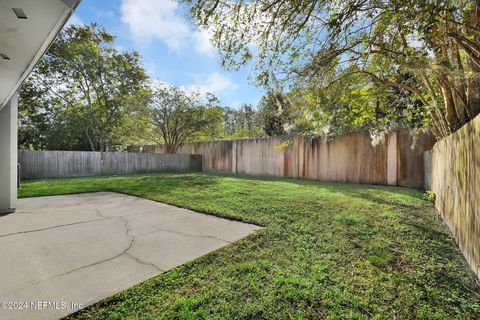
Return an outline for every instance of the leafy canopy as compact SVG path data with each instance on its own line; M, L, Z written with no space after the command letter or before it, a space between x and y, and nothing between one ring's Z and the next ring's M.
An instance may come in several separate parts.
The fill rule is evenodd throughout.
M160 84L155 87L152 101L150 108L152 123L154 130L154 135L158 143L165 144L167 153L176 153L183 143L201 140L204 138L210 139L219 134L219 129L221 125L223 110L219 105L218 99L212 94L207 94L206 97L195 91L187 91L178 87Z
M32 147L54 149L89 149L93 151L106 151L115 149L131 140L143 135L147 115L144 107L150 96L146 72L142 67L138 52L120 52L112 46L114 38L104 29L93 24L89 26L71 26L61 32L22 88L20 100L22 120L20 130L25 143L24 147ZM30 136L36 136L39 138L31 140Z
M470 0L397 0L388 1L348 0L303 1L299 0L252 0L234 1L212 0L183 0L190 8L197 23L213 32L213 41L221 53L223 65L235 69L254 59L256 79L262 85L270 85L274 75L283 81L299 87L325 87L333 81L340 81L358 73L375 85L386 89L396 88L414 95L424 109L419 113L427 113L434 133L443 138L480 113L480 11L478 2ZM332 80L331 74L338 76Z

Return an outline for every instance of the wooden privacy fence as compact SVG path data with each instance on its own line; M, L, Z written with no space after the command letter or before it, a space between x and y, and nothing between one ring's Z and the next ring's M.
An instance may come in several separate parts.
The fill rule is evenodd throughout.
M145 154L121 152L88 152L66 151L19 151L18 158L20 166L20 175L22 179L58 178L109 175L123 175L128 174L173 171L202 171L202 157L198 155L182 154Z
M435 205L441 216L452 232L468 262L476 274L480 278L480 117L479 115L459 130L435 144L432 151L425 153L426 183L426 189L433 191L435 195Z
M226 141L202 142L182 145L178 153L193 154L199 154L203 156L203 170L215 172L230 172L236 174L246 174L332 181L395 185L411 187L424 187L423 151L431 149L435 141L431 134L425 134L415 137L406 130L398 130L387 135L384 141L373 147L369 133L355 133L336 138L331 141L325 141L300 137L280 137ZM161 145L131 146L128 151L148 153L163 153L166 149Z

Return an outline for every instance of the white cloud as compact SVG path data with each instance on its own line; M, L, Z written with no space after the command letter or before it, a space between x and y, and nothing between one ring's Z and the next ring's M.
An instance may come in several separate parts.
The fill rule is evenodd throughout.
M171 49L175 51L186 49L193 45L195 51L200 54L208 56L213 56L215 51L210 42L211 35L208 31L202 30L197 30L191 27L181 15L178 3L172 0L123 0L121 7L122 21L129 26L130 31L137 41L147 43L154 39L160 39Z
M171 49L176 50L184 48L190 36L190 29L183 19L179 15L177 11L178 7L177 3L171 0L124 0L121 7L122 17L122 21L128 25L132 34L137 40L149 42L154 38L162 39Z
M77 15L73 14L69 19L65 25L65 28L71 26L71 25L82 26L84 25L84 23Z
M205 30L199 30L194 33L195 50L200 54L202 54L208 56L214 56L216 51L212 44L210 40L212 36L210 31Z
M156 61L150 60L144 60L143 63L144 67L151 78L159 78L160 76L159 72L158 71L158 65Z
M203 94L210 92L211 93L219 94L223 92L233 90L239 87L234 83L227 77L223 75L218 72L207 74L198 74L192 75L193 83L183 87L188 90L194 90L198 91Z

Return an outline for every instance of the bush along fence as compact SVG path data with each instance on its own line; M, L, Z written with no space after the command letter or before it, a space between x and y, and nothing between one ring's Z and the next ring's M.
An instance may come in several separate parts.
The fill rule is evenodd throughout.
M451 135L436 143L431 151L425 153L426 189L432 191L435 198L435 205L441 216L450 229L468 262L480 279L480 116L478 116Z
M182 154L145 154L121 152L88 152L66 151L19 151L18 158L20 166L20 175L22 179L60 178L71 177L96 176L107 175L122 175L140 173L167 172L202 171L202 156L198 155Z
M396 130L387 135L384 140L375 146L372 145L372 139L368 133L355 133L336 138L330 141L298 137L280 137L226 141L202 142L182 145L178 153L189 154L199 154L203 156L203 170L209 172L228 172L236 174L243 174L286 177L330 181L394 185L410 187L423 187L424 183L423 152L432 148L435 140L431 134L422 134L416 137L410 134L408 130ZM155 153L165 153L165 147L161 145L149 145L145 146L133 146L128 149L132 152Z

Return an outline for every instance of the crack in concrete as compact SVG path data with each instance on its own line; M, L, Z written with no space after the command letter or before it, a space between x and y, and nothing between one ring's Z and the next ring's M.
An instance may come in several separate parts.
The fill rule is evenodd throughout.
M20 291L28 287L30 287L41 283L50 280L54 279L71 274L77 271L84 269L107 262L111 261L123 255L125 253L123 252L114 256L85 265L79 267L68 271L63 273L58 274L51 277L46 278L28 283L28 285L11 292L7 292L4 294L9 294L13 293L17 291Z
M96 219L53 227L29 231L27 232L19 232L20 234L24 233L47 230L49 229L77 224L114 219L120 219L123 223L125 230L125 236L130 238L128 246L121 252L111 257L94 262L68 271L40 281L30 283L29 286L38 284L42 282L64 276L86 268L90 267L111 261L124 255L141 264L152 267L160 273L166 272L153 263L145 261L129 252L132 248L137 238L158 232L164 232L183 235L184 236L196 238L208 238L213 239L227 243L232 244L230 241L212 236L207 236L195 235L182 232L152 227L155 231L148 232L134 236L130 235L132 231L127 219L125 217L144 214L143 213L114 217L106 217L97 209L95 209L99 216L105 218ZM163 223L161 225L174 221L187 219L189 217L183 217L179 219L173 219Z
M100 209L94 209L94 210L98 216L106 218L113 218L128 217L133 216L150 214L154 213L156 214L163 215L170 210L171 211L173 211L173 209L165 210L165 212L160 212L156 210L147 211L143 212L128 214L119 215L115 216L111 216L103 214Z
M64 224L57 225L38 229L20 231L6 234L0 234L0 238L17 235L44 231L53 229L58 228L71 226L73 225L89 223L94 222L107 220L114 219L118 219L124 217L132 216L141 215L149 213L153 213L156 211L137 213L120 216L107 216L101 213L102 212L98 209L94 209L95 213L101 218L97 219L94 219L86 220L75 222ZM170 222L172 221L166 221L168 222L166 223Z
M53 229L58 228L71 226L81 224L83 224L111 219L113 218L101 218L99 219L94 219L81 221L65 224L64 224L37 229L21 231L0 235L0 238L2 238L15 235L26 234L31 233L44 231Z
M137 235L137 237L148 235L158 232L164 232L183 235L184 236L196 238L208 238L217 240L231 244L233 244L233 242L220 238L214 236L202 235L198 235L186 233L180 231L176 231L159 228L156 226L149 226L155 230L156 231L149 232L142 234ZM176 218L163 222L157 226L161 226L167 224L171 222L177 222L182 220L186 220L192 217L184 217ZM122 218L127 217L134 215L134 214L130 215L126 215L120 217Z
M220 238L214 236L204 235L197 235L185 233L180 231L176 231L158 228L152 227L154 228L158 231L155 232L164 232L176 234L179 234L187 237L198 238L212 239L224 242L230 244L234 243L233 242Z
M19 290L22 290L28 287L42 283L42 282L54 279L71 274L78 271L94 266L114 260L124 255L137 262L144 265L152 267L160 273L166 272L160 268L155 264L144 261L139 258L128 252L132 247L136 239L136 236L130 236L129 234L131 230L127 220L122 216L117 217L113 217L102 219L92 220L97 221L111 219L119 219L123 221L123 225L125 229L125 236L131 238L127 247L119 253L111 257L104 259L85 265L79 267L57 275L37 281L31 282L26 286L11 292L7 292L4 294L10 294L15 292ZM151 232L139 235L140 236L148 234L153 232Z
M161 269L158 266L153 263L147 262L140 259L139 257L135 256L129 252L133 246L134 243L136 239L136 236L132 236L128 234L132 231L131 230L128 221L124 216L120 216L121 220L124 222L124 226L126 230L125 235L125 236L130 237L131 237L131 240L129 246L125 249L123 253L139 263L149 266L150 266L154 268L161 273L165 272Z
M156 265L156 264L144 261L140 259L132 254L128 252L126 252L125 255L129 257L138 263L148 266L150 266L157 270L159 273L163 273L166 271L161 269Z
M99 209L95 207L94 211L99 218L48 227L39 229L23 231L1 235L0 238L9 236L43 231L52 229L93 222L115 219L120 219L123 223L126 239L129 239L128 244L125 249L111 257L90 263L51 277L29 283L27 287L39 284L46 281L68 275L81 270L117 259L123 256L127 257L135 262L152 268L160 273L166 272L155 264L144 260L130 252L138 238L157 232L164 232L174 234L178 234L187 237L205 239L212 239L229 244L234 243L224 239L209 235L201 235L166 229L158 227L175 221L185 220L191 218L188 216L174 217L155 226L148 226L154 231L150 231L140 234L132 234L135 230L132 229L128 219L129 216L142 215L149 213L154 213L157 209L152 209L151 211L117 216L108 216ZM160 214L173 210L179 210L175 207L171 208L167 207L159 207L158 210L164 210ZM80 206L85 203L92 204L92 201L87 201L80 198L77 202ZM139 201L136 197L132 202ZM39 209L47 205L41 205ZM34 213L28 211L24 213ZM113 201L110 203L119 203Z

